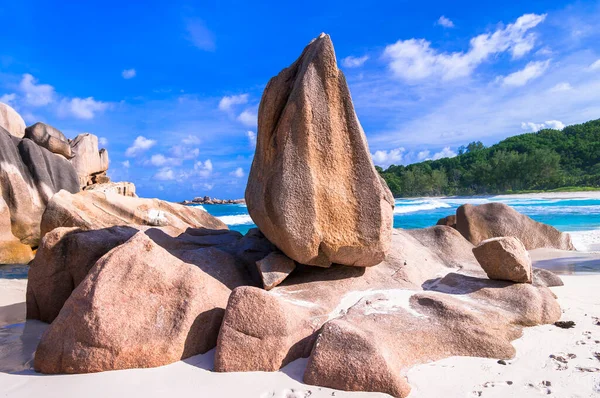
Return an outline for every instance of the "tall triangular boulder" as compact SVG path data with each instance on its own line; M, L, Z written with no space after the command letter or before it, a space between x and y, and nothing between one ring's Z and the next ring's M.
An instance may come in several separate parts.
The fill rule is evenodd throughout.
M334 263L363 267L376 265L383 260L390 245L393 220L394 201L391 192L374 167L363 130L358 120L344 75L338 68L332 41L328 35L322 34L309 44L295 62L270 80L263 94L259 109L257 146L245 195L249 213L264 235L289 257L301 263L326 267Z

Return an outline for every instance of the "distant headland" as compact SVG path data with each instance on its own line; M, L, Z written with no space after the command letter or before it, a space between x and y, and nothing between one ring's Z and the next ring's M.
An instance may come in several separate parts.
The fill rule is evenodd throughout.
M184 205L201 204L245 204L245 199L222 199L212 198L208 196L202 197L197 197L191 200L192 201L186 200L179 202Z

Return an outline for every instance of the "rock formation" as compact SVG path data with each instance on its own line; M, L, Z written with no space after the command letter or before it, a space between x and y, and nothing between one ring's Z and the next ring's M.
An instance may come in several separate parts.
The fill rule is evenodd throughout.
M106 183L110 181L106 175L109 165L108 152L104 149L99 150L97 136L87 133L79 134L70 144L74 156L71 161L78 175L80 187L83 189L85 186L97 183Z
M128 197L109 192L85 191L73 195L65 191L61 191L52 197L42 218L41 227L42 235L47 233L58 227L77 227L84 230L91 230L111 227L117 225L141 225L163 227L174 227L182 232L189 227L202 227L214 229L227 229L226 225L203 210L155 199L147 199Z
M456 228L456 216L454 215L449 215L449 216L442 218L437 221L436 225L444 225L449 226L453 228Z
M136 188L134 184L130 182L111 182L107 183L100 183L88 185L82 189L88 191L108 192L118 194L124 196L137 197Z
M40 222L47 203L54 194L60 190L64 190L75 193L79 191L76 173L69 161L62 156L55 154L27 139L20 139L11 135L4 129L0 127L0 186L1 194L10 211L12 234L23 243L32 247L36 247L40 237Z
M522 283L532 283L532 263L529 254L521 242L516 237L507 237L491 238L481 242L478 246L472 250L477 260L490 279L504 280Z
M34 256L30 246L24 244L12 234L11 227L10 211L2 196L0 196L0 264L25 264L32 260Z
M23 119L13 108L6 104L0 102L0 127L6 130L10 134L15 137L19 138L23 138L25 134L25 130L26 126Z
M327 267L334 263L363 267L376 265L384 259L390 245L394 200L386 184L379 176L372 162L364 133L356 115L343 73L338 69L332 43L328 35L322 34L307 46L300 57L292 65L270 80L263 94L259 109L257 145L245 195L250 216L265 236L289 257L300 263Z
M286 279L296 267L295 262L285 255L280 253L272 252L264 258L256 262L257 267L262 279L263 286L267 291L278 285Z
M356 117L344 78L337 66L330 38L322 34L305 49L300 58L268 83L260 105L258 144L246 195L249 211L259 227L242 236L200 209L152 199L138 199L90 189L76 194L60 191L50 199L40 227L45 235L30 269L27 297L27 317L52 322L42 337L35 355L35 369L45 373L80 373L164 365L215 348L215 371L275 371L298 358L309 357L303 381L316 385L356 391L379 391L403 398L411 391L404 374L414 365L455 355L509 358L516 353L510 342L520 336L523 327L555 322L562 314L554 295L546 286L556 283L551 274L533 273L533 284L491 280L475 258L473 245L457 230L444 225L420 230L392 230L393 198L373 167L362 129ZM474 237L522 228L542 241L557 242L553 231L505 211L497 216L465 217ZM484 219L483 226L471 221ZM518 225L496 226L499 222Z
M554 248L562 250L575 250L569 234L561 232L551 226L537 222L502 203L488 203L476 206L469 204L458 207L456 215L456 228L465 238L475 245L486 239L497 237L512 236L517 237L524 245L527 250L532 250L538 248Z
M31 140L37 144L53 153L61 155L68 159L72 159L73 155L68 139L64 136L62 132L51 126L39 122L26 128L25 131L25 137Z
M138 232L128 241L100 259L66 302L64 308L45 333L36 351L34 366L36 370L46 373L86 373L114 369L137 368L160 366L207 351L215 345L224 307L229 295L229 288L198 267L184 262L171 255L142 232Z

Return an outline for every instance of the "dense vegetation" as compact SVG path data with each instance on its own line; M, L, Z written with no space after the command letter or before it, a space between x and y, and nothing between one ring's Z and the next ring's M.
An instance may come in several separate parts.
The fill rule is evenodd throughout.
M581 124L567 127L561 131L549 129L511 137L487 148L480 142L472 142L468 146L459 148L459 156L403 166L392 165L384 171L379 166L377 169L386 181L395 197L450 195L495 194L529 190L550 190L565 187L600 187L600 119Z

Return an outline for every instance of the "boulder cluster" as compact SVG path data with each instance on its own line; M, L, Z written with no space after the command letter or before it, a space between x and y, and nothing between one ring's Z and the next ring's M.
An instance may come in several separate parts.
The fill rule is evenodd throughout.
M108 167L108 152L104 149L98 151L98 138L91 134L80 134L73 140L67 139L61 131L49 125L39 122L27 127L19 114L9 106L0 102L0 223L3 227L0 233L0 264L9 263L28 263L33 257L33 251L39 244L42 233L40 227L43 214L56 193L63 191L67 194L74 194L83 189L110 191L135 196L135 187L130 183L121 183L111 184L106 174Z
M27 291L27 317L50 323L35 352L34 369L47 374L80 373L160 366L215 349L214 371L221 372L246 371L276 371L298 358L309 358L304 375L305 383L353 391L378 391L405 398L411 390L404 374L413 365L457 355L508 359L516 354L510 342L521 335L523 327L556 322L562 311L548 286L561 282L553 273L533 271L525 249L510 231L516 227L496 228L496 224L516 222L510 213L498 212L496 219L478 217L477 232L510 236L478 245L447 224L419 230L392 229L394 199L369 158L369 150L329 36L322 34L308 45L297 60L268 83L260 105L257 147L245 197L249 212L258 227L242 235L198 207L89 190L78 192L84 180L75 172L70 174L71 191L56 189L47 201L38 227L42 241L30 267ZM548 229L540 229L535 241L560 242ZM102 165L102 154L93 149L95 157L85 165ZM0 201L0 225L4 213Z
M192 201L186 200L180 203L185 205L196 204L244 204L246 200L242 199L224 199L212 198L208 196L202 197L195 197Z

